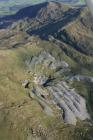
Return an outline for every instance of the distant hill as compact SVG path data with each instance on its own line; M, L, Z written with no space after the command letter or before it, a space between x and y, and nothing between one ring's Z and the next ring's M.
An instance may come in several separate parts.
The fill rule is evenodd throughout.
M27 31L29 34L33 35L38 35L42 38L47 39L49 35L53 35L56 38L70 45L79 51L85 54L89 55L93 55L93 19L87 7L86 6L82 7L75 7L68 5L63 4L56 2L48 2L40 4L39 4L35 6L28 7L21 10L16 14L14 16L10 16L11 21L15 20L16 21L12 24L12 28L15 28ZM82 38L82 42L81 40Z

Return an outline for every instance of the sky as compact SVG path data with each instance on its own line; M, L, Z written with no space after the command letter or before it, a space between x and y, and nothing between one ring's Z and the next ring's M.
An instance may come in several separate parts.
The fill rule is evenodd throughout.
M12 14L19 10L21 8L25 7L25 6L34 4L39 2L43 2L46 0L0 0L0 15L3 15ZM13 10L9 9L12 7Z
M12 14L16 12L21 8L25 7L25 6L34 4L46 1L52 1L50 0L0 0L0 15L3 15ZM83 0L54 0L57 1L61 1L59 2L63 1L61 2L67 1L71 2L71 1L75 2L79 1L80 3L85 1ZM12 6L12 11L11 9Z
M88 5L90 10L93 16L93 0L86 0L87 4Z
M11 5L22 5L22 4L31 4L31 3L38 3L38 2L43 2L43 1L50 1L50 0L0 0L0 8L1 6L7 6L8 5L9 6L10 5L11 6ZM80 2L85 0L58 0L58 1L69 1L70 2L70 1L73 1L74 2L76 1L77 2L77 1L80 1ZM57 0L56 0L57 1Z

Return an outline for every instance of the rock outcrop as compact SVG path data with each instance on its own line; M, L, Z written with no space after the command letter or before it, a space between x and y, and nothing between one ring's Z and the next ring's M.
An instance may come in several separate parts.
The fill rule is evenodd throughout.
M55 84L57 85L51 86L47 86L47 92L45 87L43 88L38 86L33 88L32 93L30 93L30 96L37 100L41 105L41 106L43 109L46 114L47 112L47 115L53 115L53 110L50 105L54 106L54 108L58 108L57 107L61 109L61 114L65 123L69 124L76 125L78 119L83 120L89 119L90 121L90 115L89 115L87 110L86 103L85 99L76 93L75 89L71 89L67 84L66 82L62 81L59 82ZM51 98L48 98L49 97Z
M48 80L48 77L43 76L39 76L35 75L34 79L34 83L38 85L42 86L46 84Z
M24 80L22 83L22 85L24 88L28 88L29 84L29 81L28 80Z
M54 58L56 57L54 57L49 53L44 51L42 52L36 56L34 56L28 57L25 61L26 65L30 68L34 66L34 65L38 65L42 64L43 66L48 68L52 70L55 70L59 68L63 69L64 68L68 68L69 66L67 62L63 61L58 61Z
M86 102L84 98L77 94L75 90L74 89L70 89L68 85L67 86L66 82L62 81L59 83L55 85L57 86L50 87L48 88L49 90L53 95L55 103L64 111L63 117L65 122L67 123L76 125L77 119L83 120L88 119L90 119L90 117L87 111L86 104Z
M80 75L76 75L71 78L70 79L71 81L75 80L78 81L82 81L90 83L93 83L93 77Z

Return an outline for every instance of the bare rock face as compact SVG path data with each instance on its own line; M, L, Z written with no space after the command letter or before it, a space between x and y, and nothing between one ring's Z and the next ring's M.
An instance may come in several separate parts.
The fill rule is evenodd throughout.
M86 103L85 99L76 93L74 89L70 89L69 86L67 86L66 82L61 81L60 83L56 84L56 86L50 87L48 88L49 90L52 94L55 102L64 112L63 116L64 120L66 123L76 125L77 121L77 119L83 120L90 119L90 117L87 111L86 104Z
M33 93L36 97L36 100L43 106L45 113L50 114L50 109L52 113L53 112L52 108L50 106L51 103L54 107L55 108L59 107L61 109L63 118L64 120L67 124L71 124L76 125L78 119L83 120L90 119L90 117L87 111L86 104L86 102L84 98L77 94L75 90L70 88L65 81L62 80L62 81L56 79L56 85L55 82L51 82L54 84L46 86L43 85L47 83L48 80L49 82L49 77L44 75L43 73L41 74L35 73L33 82L35 83L35 89L33 92ZM45 68L47 64L47 68L51 70L55 70L54 74L55 73L56 75L56 69L65 70L69 68L69 65L64 61L58 61L49 53L44 51L42 52L36 56L34 56L25 63L30 67L43 64L43 65ZM78 76L74 78L85 78L83 77ZM47 101L47 99L46 95L47 95L50 97ZM60 71L57 71L57 73L60 73ZM86 78L86 80L89 80L89 78ZM47 92L47 94L45 92L46 90ZM47 106L47 110L46 108ZM61 74L60 75L61 77Z
M78 119L80 120L84 120L89 119L90 121L90 116L87 111L86 103L85 99L76 93L75 89L71 89L67 84L66 82L62 81L59 82L55 84L56 85L46 87L46 88L44 86L43 88L38 85L32 92L34 95L37 101L40 103L44 110L44 112L48 114L49 115L51 115L53 112L52 107L51 109L50 103L55 108L59 108L62 112L62 116L65 123L69 124L76 125ZM46 89L47 88L47 91ZM48 98L49 97L51 98Z
M49 53L45 51L44 51L39 54L40 55L34 56L33 57L26 59L28 60L25 60L26 65L28 65L30 67L34 66L32 65L42 64L46 67L48 67L48 68L53 70L54 69L55 70L60 67L61 68L68 68L69 66L67 62L63 61L58 61L54 58L56 57L54 57Z
M74 81L73 80L79 81L83 81L91 83L93 83L93 77L86 76L80 75L77 75L73 76L70 80Z

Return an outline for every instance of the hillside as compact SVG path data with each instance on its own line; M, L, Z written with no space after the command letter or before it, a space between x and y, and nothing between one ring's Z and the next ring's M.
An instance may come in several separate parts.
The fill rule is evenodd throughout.
M87 8L85 7L76 7L69 5L56 2L48 2L33 6L24 8L14 15L7 16L1 19L2 23L0 26L0 140L93 140L93 87L93 64L92 47L93 39L92 18Z
M61 40L62 40L70 45L79 51L85 54L89 55L93 55L93 19L89 12L88 13L88 9L86 8L84 8L81 12L79 17L75 20L67 25L68 26L63 27L60 29L59 30L57 34L57 37Z

